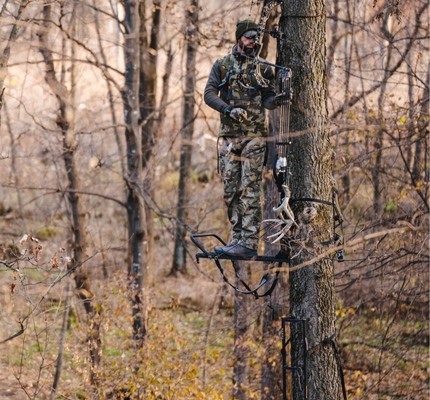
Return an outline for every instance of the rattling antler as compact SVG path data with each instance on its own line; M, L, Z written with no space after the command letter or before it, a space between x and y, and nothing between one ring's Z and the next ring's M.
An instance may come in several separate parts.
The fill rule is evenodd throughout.
M295 218L290 206L289 207L289 202L291 195L288 185L283 184L284 197L282 202L280 206L276 208L275 206L272 211L281 219L268 219L263 222L274 222L278 224L275 227L275 228L283 224L286 224L280 231L268 237L270 239L276 237L276 239L271 243L274 244L282 239L287 233L293 224L298 228L300 228L295 221ZM284 212L287 217L285 219Z

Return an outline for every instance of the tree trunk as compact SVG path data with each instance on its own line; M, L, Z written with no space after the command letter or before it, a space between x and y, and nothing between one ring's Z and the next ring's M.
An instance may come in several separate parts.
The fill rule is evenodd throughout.
M369 130L368 126L370 125L368 108L367 103L367 98L365 94L365 86L364 82L363 73L362 58L360 54L358 44L357 46L356 38L353 37L353 41L355 48L355 53L357 61L361 88L363 95L363 102L362 100L363 108L365 125L364 130L365 143L364 150L367 154L369 151Z
M53 400L58 397L56 393L60 379L62 368L62 363L64 347L64 342L66 334L68 327L70 310L71 288L71 284L69 280L67 280L65 291L65 303L63 317L62 326L60 334L58 356L57 360L55 373L50 396L50 400Z
M166 107L164 107L164 104L167 103L169 92L169 88L170 76L172 71L173 61L173 55L171 45L167 52L167 58L165 68L165 74L163 75L163 79L162 94L160 102L160 107L162 107L159 113L157 120L156 131L157 135L161 131L166 113Z
M424 181L425 185L423 198L428 199L430 190L429 186L430 178L430 166L428 160L430 159L429 154L429 138L430 130L428 116L429 118L430 94L430 63L428 63L427 68L427 79L426 84L427 86L424 91L424 97L425 101L422 106L422 115L423 119L419 120L422 122L422 130L420 133L424 136L423 140L424 148ZM428 210L428 202L426 205Z
M106 79L108 94L109 107L110 109L114 134L116 141L118 149L119 157L121 168L121 173L123 177L126 174L124 162L124 152L123 147L119 133L117 125L117 120L115 110L114 99L110 80ZM97 10L94 14L95 20L95 26L96 30L100 54L102 58L104 65L108 65L107 59L102 43L100 28L99 13ZM105 76L108 76L108 72L107 67L104 67L104 72ZM93 6L96 7L96 0L93 0Z
M140 34L140 17L139 0L124 0L126 31L124 41L124 50L126 70L125 75L125 84L122 94L124 110L126 145L127 166L128 172L127 181L128 185L126 197L129 231L129 244L131 248L132 270L132 283L134 292L132 297L133 311L133 336L136 346L140 346L146 334L146 327L142 302L143 276L144 272L143 241L146 236L145 225L146 219L142 193L138 195L143 181L142 162L142 136L139 124L140 107L139 102L140 78L140 71L141 67L139 38Z
M187 274L186 265L186 249L185 245L186 227L188 212L187 208L190 197L189 189L191 174L192 140L193 140L195 111L195 101L194 97L196 82L196 66L197 44L196 40L198 16L198 0L191 0L191 4L187 11L187 43L186 72L184 96L183 121L181 142L180 171L179 189L177 211L178 224L176 228L175 247L171 274L175 275L179 272L183 274Z
M139 92L140 106L140 119L145 121L156 108L156 94L157 74L156 70L158 57L158 42L160 18L160 0L155 0L154 3L152 18L152 27L149 39L146 28L147 22L145 16L145 1L141 1L139 6L140 14L140 88ZM150 159L155 142L155 133L154 124L157 118L151 117L142 128L142 157L143 169L145 170Z
M16 163L17 154L16 153L16 144L15 139L10 120L6 103L4 103L4 108L6 119L6 123L10 137L11 161L11 169L13 181L17 189L17 194L19 210L19 214L23 224L24 232L28 232L23 208L22 198L20 186L20 182L19 175ZM1 107L0 112L1 114Z
M409 127L408 133L409 139L414 135L415 131L415 123L414 118L415 114L413 106L414 102L414 82L412 65L413 59L413 50L411 50L407 57L408 79L408 89L409 111L408 115L409 119L408 125ZM407 164L407 168L410 169L412 162L412 148L413 148L412 144L407 147L407 154L406 158ZM407 173L405 170L405 177Z
M279 277L279 281L275 290L271 296L268 304L263 309L263 340L264 352L261 376L261 400L277 400L282 398L282 358L277 344L281 342L280 329L280 317L288 315L288 272L282 272ZM263 220L276 218L273 212L273 207L278 207L280 202L280 195L277 187L273 179L266 179L263 181L264 191ZM269 127L270 137L268 143L269 150L266 168L268 173L272 172L274 159L276 151L275 139L278 137L280 117L280 110L269 111ZM280 250L280 245L271 245L266 241L264 245L264 254L267 256L275 256ZM291 393L291 373L287 377L287 385L289 389L289 396ZM291 395L287 399L291 400ZM270 283L266 285L269 287ZM283 264L284 267L288 266Z
M156 138L158 126L156 116L149 118L150 114L156 109L157 64L158 56L158 44L160 27L161 7L161 0L154 0L152 10L152 25L149 39L146 27L146 6L145 1L141 1L139 6L140 14L140 87L139 91L140 107L140 121L147 120L142 127L142 136L141 140L142 156L142 167L145 172L141 183L146 194L152 197L153 193L153 176L152 153ZM151 277L153 276L151 267L152 261L154 223L153 218L153 212L145 202L145 211L146 219L145 236L142 238L144 255L142 268L145 275L144 282L145 288L149 288ZM147 294L147 290L145 290L145 297Z
M372 173L372 177L374 188L373 211L373 222L375 222L379 215L382 207L381 192L380 171L382 167L382 151L379 150L383 147L384 123L384 114L383 110L385 94L387 83L390 76L390 65L393 47L389 44L387 52L386 62L384 68L384 74L378 99L379 122L381 126L378 131L375 143L375 150L377 150L374 167ZM386 13L381 31L385 34L387 40L391 41L391 35L388 30L388 25L389 11L386 9Z
M332 13L333 17L331 24L331 41L328 50L327 63L327 67L328 83L333 75L332 71L332 67L334 62L334 56L336 47L339 42L339 38L337 37L338 25L339 4L339 0L333 0L332 4L334 8Z
M348 100L350 96L350 77L352 60L353 42L354 35L355 11L355 1L353 4L353 8L352 19L351 16L349 4L350 3L346 3L347 12L348 18L351 22L351 35L345 34L345 44L344 51L346 64L345 69L345 86L344 105L343 116L345 125L349 124L348 123L348 118L346 114ZM346 203L349 203L350 197L350 172L349 168L346 168L343 174L342 180L343 186L343 192ZM349 133L347 130L346 133L344 147L346 164L348 163L349 157ZM347 30L350 24L345 24L345 29ZM339 146L339 143L336 145Z
M425 159L424 164L422 157L423 149L425 142L425 138L428 138L429 126L428 118L429 116L429 99L430 93L429 89L430 83L430 69L427 73L426 82L426 86L423 92L423 101L421 107L420 117L418 126L421 139L416 142L415 147L415 153L414 162L412 170L412 177L416 187L419 187L419 190L422 190L421 187L424 182L422 182L423 177L422 172L427 169L426 162L428 162L428 158ZM428 188L424 189L428 191Z
M326 64L326 37L325 0L310 0L306 2L292 0L284 4L281 20L281 30L287 35L281 56L282 65L292 68L292 87L294 91L291 110L291 132L305 132L292 140L289 152L291 156L288 160L291 166L291 188L292 198L312 198L331 201L333 186L331 174L333 149L329 141L327 122ZM325 259L290 273L290 315L307 321L307 342L311 348L335 333L335 298L333 261ZM308 392L308 399L338 400L340 396L340 381L333 346L324 346L307 358ZM330 206L317 205L318 215L308 226L314 228L312 240L318 243L330 240L332 236L332 210ZM303 368L303 350L300 327L295 324L291 328L292 339L291 350L292 365ZM299 384L300 374L293 372L293 398L297 400L305 398L305 391L303 380ZM290 262L292 267L312 258L308 252L304 251ZM293 203L296 217L303 208L304 203ZM292 16L307 16L311 18L288 17ZM292 251L297 254L297 249L293 247Z
M7 43L3 50L2 54L0 56L0 127L1 125L1 111L3 103L4 85L5 80L7 75L8 63L10 55L12 45L15 41L19 30L18 24L14 24L13 26ZM21 0L16 17L15 16L16 21L20 21L22 14L26 8L29 3L27 0ZM3 2L2 10L1 8L0 13L0 18L3 18L6 8L7 2ZM0 27L1 29L1 22Z
M241 294L235 291L234 294L234 340L233 363L233 400L247 400L248 374L248 359L250 350L246 343L247 335L249 327L249 319L250 303L252 296ZM245 282L249 282L250 274L248 273L250 264L245 261L234 261L239 272L241 279ZM237 279L236 286L240 286L240 283Z
M45 5L43 9L44 25L44 30L38 33L41 45L40 50L45 63L45 80L57 98L59 108L56 122L62 133L63 158L67 175L70 191L67 195L69 202L72 216L73 252L73 265L83 263L86 256L85 252L86 246L84 213L79 193L80 185L75 159L76 145L74 135L73 115L71 94L64 84L58 81L55 71L53 57L50 44L48 42L48 23L51 18L51 5ZM84 265L80 265L75 271L73 277L76 283L77 294L82 301L86 311L89 325L88 344L90 355L90 382L95 383L97 372L101 359L101 349L99 313L92 303L93 296L89 279L89 275Z

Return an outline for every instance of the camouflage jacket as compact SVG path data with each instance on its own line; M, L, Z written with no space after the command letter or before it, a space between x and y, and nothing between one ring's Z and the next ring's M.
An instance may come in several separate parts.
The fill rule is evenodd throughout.
M255 87L257 83L254 76L250 74L252 66L252 59L245 57L236 50L237 46L235 46L230 54L218 59L213 66L205 88L204 99L207 105L221 113L221 122L219 134L221 137L244 136L267 136L267 126L264 108L271 109L277 108L274 101L275 93L274 82L275 78L272 67L261 64L262 75L270 81L269 87L258 90L247 90L246 87ZM232 119L223 113L228 106L239 107L247 110L247 119L240 123Z

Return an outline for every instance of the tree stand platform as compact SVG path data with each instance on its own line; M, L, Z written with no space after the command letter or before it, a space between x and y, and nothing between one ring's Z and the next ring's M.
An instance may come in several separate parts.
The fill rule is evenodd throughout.
M279 277L279 271L276 271L273 281L269 289L264 294L259 294L257 291L269 282L270 270L263 276L259 284L255 289L251 289L239 276L235 263L235 261L247 261L273 263L272 269L277 262L280 269L283 263L289 263L290 261L288 255L283 252L278 253L275 257L263 256L259 256L251 258L246 258L238 256L232 256L224 254L218 254L214 252L210 252L205 249L202 244L197 241L196 238L213 237L225 246L226 244L220 237L212 233L208 233L204 234L195 234L190 236L191 241L203 252L196 254L196 260L198 264L201 259L209 259L214 261L221 274L224 281L236 291L243 294L252 294L256 299L267 296L270 296L275 288ZM239 287L232 284L225 275L224 270L221 265L220 260L228 260L232 262L236 277L246 290L241 290Z

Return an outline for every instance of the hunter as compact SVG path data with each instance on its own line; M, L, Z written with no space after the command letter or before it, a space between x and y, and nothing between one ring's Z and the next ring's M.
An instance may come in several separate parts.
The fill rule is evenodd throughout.
M221 121L219 135L222 140L219 161L224 190L224 199L227 206L229 220L232 226L231 241L228 245L215 247L216 253L251 258L257 256L261 219L261 184L266 152L267 123L264 109L275 109L280 103L280 96L276 97L274 82L275 76L271 66L261 65L262 76L270 81L268 87L259 88L252 69L255 40L257 33L257 24L248 19L237 22L236 37L237 44L233 48L231 53L218 59L213 66L205 88L204 99L206 104L220 113Z

